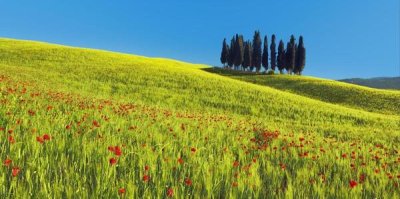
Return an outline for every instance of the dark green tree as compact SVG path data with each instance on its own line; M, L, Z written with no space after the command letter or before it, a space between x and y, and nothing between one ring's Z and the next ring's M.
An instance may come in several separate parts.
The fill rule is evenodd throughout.
M269 58L268 51L268 40L266 35L264 38L264 45L262 57L262 65L264 68L266 72L268 69L268 58L269 60L268 56Z
M236 42L235 37L232 37L230 46L229 50L228 65L231 69L232 68L234 63L235 57L235 48Z
M289 56L289 74L292 74L294 72L296 60L296 46L295 39L294 35L291 35L290 42L290 48L288 50L290 51Z
M271 51L271 68L274 72L275 71L276 65L276 47L275 40L275 36L273 33L271 40L270 53Z
M295 68L296 74L301 75L303 70L304 70L306 58L306 50L304 46L303 39L303 38L301 35L299 38L299 44L297 45L296 56L296 64Z
M245 70L251 66L251 57L252 59L251 50L251 41L247 41L246 43L245 41L244 47L245 45L244 52L244 57L243 66L244 70Z
M262 51L261 46L262 42L261 40L260 33L259 31L255 31L253 39L253 48L252 65L256 68L256 72L259 72L261 67Z
M290 42L287 42L287 45L285 50L285 54L284 65L286 70L289 75L290 73L290 58L291 46Z
M280 74L283 74L283 70L285 69L285 51L284 42L281 40L280 40L278 48L278 50L277 65L279 72L280 70Z
M227 61L228 63L229 53L229 48L226 42L226 38L224 38L222 46L222 49L220 59L221 63L224 65L225 68Z
M243 42L243 36L241 35L236 35L236 39L235 52L235 59L234 63L235 69L239 69L239 67L243 62L244 49Z

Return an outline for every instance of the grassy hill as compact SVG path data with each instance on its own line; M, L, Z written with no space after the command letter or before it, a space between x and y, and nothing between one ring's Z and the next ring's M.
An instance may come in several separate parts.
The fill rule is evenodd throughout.
M172 189L176 197L259 197L267 195L278 197L294 197L315 195L337 197L342 196L395 197L400 195L386 174L374 174L374 167L381 167L381 161L396 162L400 138L400 123L399 110L388 99L396 99L398 92L379 93L370 98L386 104L380 108L367 102L347 103L332 102L314 95L304 96L267 86L254 84L238 77L224 76L209 71L208 66L187 63L165 59L156 59L97 50L68 47L37 42L6 39L0 39L0 121L2 149L0 155L4 160L11 159L13 163L0 169L0 195L26 197L117 197L120 188L124 188L128 196L168 196ZM365 174L371 176L363 191L360 185L356 190L348 190L348 181ZM355 171L351 165L355 160L349 157L357 153L361 158L357 160L356 165L366 164L365 169ZM386 167L386 172L397 176L398 162ZM369 148L378 153L391 152L386 156L380 156L380 161L370 160L373 155ZM304 84L304 90L314 88ZM52 137L44 140L45 133ZM310 189L298 189L307 185Z
M338 81L340 81L354 84L371 87L371 88L388 89L393 89L400 90L400 77L380 77L376 78L371 78L367 79L359 78L343 79Z
M340 105L351 108L373 112L387 114L400 115L400 91L396 91L375 89L340 82L336 81L312 77L300 76L274 75L258 75L251 73L245 73L237 71L224 70L216 68L210 68L205 70L240 80L270 87L322 101Z

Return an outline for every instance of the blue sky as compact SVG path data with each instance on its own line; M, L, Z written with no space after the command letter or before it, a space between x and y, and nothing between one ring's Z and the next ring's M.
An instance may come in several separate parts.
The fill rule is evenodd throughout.
M307 61L304 74L335 79L353 77L400 76L400 4L398 0L323 0L291 0L260 0L248 1L226 0L222 1L212 0L193 1L175 0L147 0L143 1L129 0L71 0L65 1L43 0L2 0L0 4L0 37L4 37L44 41L68 45L103 49L155 57L166 57L190 62L220 65L219 60L222 40L225 36L230 39L233 34L242 33L248 40L252 37L254 30L260 30L262 35L276 34L277 39L282 39L286 42L293 33L296 37L303 34L307 53Z

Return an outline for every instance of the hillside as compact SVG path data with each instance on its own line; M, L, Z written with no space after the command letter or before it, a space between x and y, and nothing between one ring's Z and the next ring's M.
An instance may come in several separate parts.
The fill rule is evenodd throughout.
M394 89L399 90L400 88L400 77L380 77L376 78L371 78L367 79L359 78L343 79L338 81L340 81L354 84L359 85L365 86L373 88L386 89Z
M315 95L303 96L293 91L271 86L242 77L217 74L207 66L159 58L151 58L104 51L69 47L38 42L7 39L0 39L0 140L1 144L0 156L5 164L0 169L0 196L68 198L75 197L97 197L114 198L122 194L132 197L160 197L171 196L171 192L178 198L192 197L197 198L258 198L267 195L273 197L298 197L311 195L321 197L396 197L400 195L390 180L398 174L398 151L400 140L400 119L398 107L385 100L392 99L397 100L398 93L390 91L373 95L377 90L361 90L371 96L362 100L383 101L386 105L380 108L365 102L342 104L336 101L332 102ZM368 175L364 190L361 186L350 190L347 182L361 176ZM373 169L382 167L382 162L392 162L379 174ZM310 83L303 85L302 89L311 90L316 86ZM344 88L334 87L338 92L349 92ZM301 189L311 183L315 185L308 189ZM355 164L364 170L354 170ZM276 85L284 83L276 79ZM352 99L363 99L353 95Z
M205 69L212 72L225 76L252 83L266 86L315 99L326 102L340 105L351 108L373 112L387 114L400 115L400 91L395 91L375 89L343 83L337 81L318 78L313 77L299 76L275 75L259 75L227 70L223 70L216 68Z

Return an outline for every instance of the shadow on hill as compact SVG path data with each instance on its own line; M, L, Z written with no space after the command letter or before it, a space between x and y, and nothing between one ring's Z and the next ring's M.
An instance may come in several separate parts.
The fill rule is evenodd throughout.
M228 69L217 67L213 67L211 68L204 68L201 70L208 72L218 74L224 76L258 76L256 75L262 76L267 74L264 73L258 73L246 71L240 71L236 70Z

